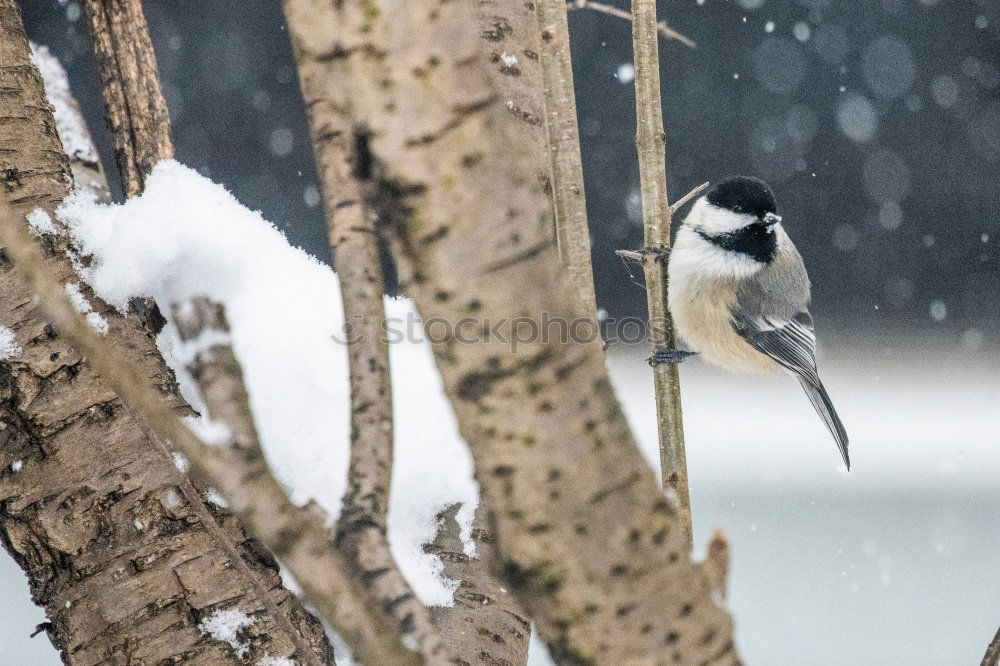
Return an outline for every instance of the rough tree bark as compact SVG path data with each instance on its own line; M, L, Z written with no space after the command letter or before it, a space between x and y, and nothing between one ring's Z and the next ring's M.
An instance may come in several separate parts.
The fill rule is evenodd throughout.
M531 152L532 169L542 190L550 197L552 189L552 166L550 162L540 55L538 21L533 3L507 0L478 0L478 18L481 37L491 69L491 75L506 109L524 137L534 148ZM510 61L512 55L518 60L515 64Z
M147 173L157 162L174 157L169 118L160 87L156 59L140 0L95 0L85 5L91 23L92 51L100 69L106 114L119 160L124 156L128 159L120 163L119 175L123 189L129 197L141 194ZM287 615L271 599L266 585L227 536L220 531L200 495L188 480L184 479L179 487L206 526L226 552L232 565L250 585L272 621L295 644L300 660L315 664L317 659L306 637L298 632ZM132 308L148 323L161 324L163 320L156 303L149 298L132 300ZM311 630L313 641L320 636L318 622Z
M414 298L424 318L441 317L466 336L474 336L487 317L508 339L493 334L475 344L460 344L456 338L435 344L435 356L464 435L474 454L478 478L493 511L502 570L557 658L567 662L738 663L729 616L713 599L710 579L690 561L685 535L674 506L664 498L653 472L643 460L613 394L596 330L591 342L566 344L534 338L511 350L512 319L538 323L543 315L568 322L581 315L579 300L562 278L562 265L552 239L550 215L526 146L491 80L464 4L444 0L323 2L319 0L285 0L285 8L303 54L323 64L330 80L339 82L330 107L367 131L360 147L365 159L377 161L385 179L379 195L396 197L396 208L405 213L392 230L406 292Z
M347 332L351 395L350 462L347 489L336 531L338 544L366 590L388 609L398 631L415 644L420 653L430 664L449 660L457 654L457 644L445 644L427 609L416 596L391 554L387 533L387 516L393 454L392 400L388 350L384 326L383 280L373 214L365 204L360 175L354 172L365 167L354 163L356 135L340 114L331 111L322 69L298 51L293 33L293 44L320 180L329 237L339 278Z
M196 625L219 608L238 608L257 621L247 632L252 656L286 656L295 653L291 641L271 624L247 581L232 567L224 549L178 490L183 477L163 449L154 445L82 358L32 306L33 297L0 251L0 324L14 331L21 353L0 363L0 540L27 574L34 601L46 610L48 635L67 663L157 663L179 658L195 663L240 663L229 646L207 638ZM12 0L1 0L0 13L0 118L0 165L5 197L22 216L37 207L50 214L69 190L69 169L38 74L31 63L19 11ZM177 397L173 377L156 350L152 336L134 317L122 317L96 299L83 285L82 290L110 327L105 339L180 410L187 410ZM327 649L321 630L282 586L272 561L249 543L233 519L220 516L221 528L265 584L274 602L287 612L321 652ZM67 259L51 261L52 275L63 283L79 282ZM65 238L50 234L44 240L55 253L65 249Z
M345 564L329 533L325 515L316 505L296 506L271 473L250 420L241 369L228 345L220 341L229 330L211 328L218 320L204 317L196 324L182 322L180 330L206 332L210 341L188 339L204 368L199 371L204 398L216 401L209 404L209 411L246 420L233 430L244 438L219 445L206 444L183 422L174 405L109 344L73 304L62 285L53 275L52 264L58 262L59 256L45 255L9 203L0 199L0 242L57 329L80 350L131 411L163 441L168 441L189 461L195 474L220 492L236 512L255 532L269 550L281 558L323 618L346 640L362 663L421 664L417 654L407 649L379 606L371 602L346 572ZM241 639L237 657L245 658L250 646ZM202 313L193 307L182 315L198 318ZM232 636L221 636L236 649ZM205 386L207 379L218 385Z
M91 31L92 50L100 72L107 120L113 131L116 160L123 182L126 196L136 196L142 191L145 178L156 162L173 156L173 147L169 132L169 119L157 72L156 59L140 0L83 0Z
M571 281L578 291L583 310L596 316L597 310L581 156L566 4L565 0L535 0L540 42L540 51L549 153L553 177L552 188L557 245Z

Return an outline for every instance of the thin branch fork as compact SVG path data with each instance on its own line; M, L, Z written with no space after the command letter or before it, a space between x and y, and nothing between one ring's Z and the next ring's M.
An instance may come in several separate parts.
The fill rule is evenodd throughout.
M73 344L137 417L188 459L194 472L210 485L218 489L236 513L272 553L283 562L302 587L305 597L346 641L362 663L421 663L418 655L402 646L401 638L380 607L370 602L351 577L325 526L325 516L314 506L301 507L294 505L271 472L262 451L247 437L237 446L210 446L201 441L183 422L159 392L135 373L74 308L60 283L52 278L38 244L5 200L0 202L0 242L30 285L59 332ZM232 363L229 371L242 383L240 367Z
M671 215L674 214L687 203L701 194L709 186L710 182L704 182L694 188L671 205L670 206Z
M633 17L631 13L613 6L591 0L569 0L567 6L567 10L588 9L626 20L632 21ZM672 39L680 42L691 48L696 48L696 42L679 32L670 27L664 20L656 24L658 33L667 41Z

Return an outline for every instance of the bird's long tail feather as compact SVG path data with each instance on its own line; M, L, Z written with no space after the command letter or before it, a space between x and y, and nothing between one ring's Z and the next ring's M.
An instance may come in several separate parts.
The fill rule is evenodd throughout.
M814 382L802 377L798 377L800 382L816 411L823 420L834 439L839 449L848 470L850 469L850 460L848 450L849 439L845 429L822 382L816 377Z

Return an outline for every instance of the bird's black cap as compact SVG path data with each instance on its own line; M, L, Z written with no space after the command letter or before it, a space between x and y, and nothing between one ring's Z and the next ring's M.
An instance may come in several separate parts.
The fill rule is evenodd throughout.
M771 188L763 181L754 177L742 176L735 176L723 180L716 184L706 195L708 202L716 206L741 214L750 214L762 219L766 213L777 213L775 198Z

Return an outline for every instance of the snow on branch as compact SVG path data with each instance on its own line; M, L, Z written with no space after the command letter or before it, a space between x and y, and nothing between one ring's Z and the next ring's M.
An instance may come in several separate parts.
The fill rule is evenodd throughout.
M316 506L296 507L272 474L261 449L252 442L242 442L242 448L206 445L189 429L162 395L140 376L92 328L71 302L62 285L50 276L40 247L5 201L0 206L0 241L32 288L61 335L65 335L86 357L90 365L108 382L129 409L188 459L194 471L224 495L233 510L284 564L301 585L306 598L320 614L349 644L357 657L368 663L417 663L417 655L407 650L380 608L368 602L345 571L345 562L331 542L324 515ZM238 365L229 369L231 381L235 381Z
M105 201L110 199L106 178L97 151L80 107L70 88L67 73L59 61L45 46L32 43L30 47L32 61L38 69L43 81L46 97L52 106L58 135L69 160L75 187L92 189L99 199Z
M258 213L245 208L225 189L175 161L159 163L146 180L145 192L120 204L101 205L82 193L71 196L56 212L80 252L79 273L99 298L124 312L136 298L153 297L166 311L201 295L223 304L232 330L228 337L242 365L261 443L275 472L298 505L315 500L334 521L339 518L347 486L350 441L349 328L358 329L355 315L344 316L338 275L301 250L290 246L286 238ZM435 538L438 512L453 504L462 503L461 520L467 542L478 494L469 453L461 437L434 365L419 316L409 300L384 298L391 367L404 381L392 382L393 416L400 433L392 458L392 474L386 526L392 554L417 598L425 605L451 605L456 583L444 577L440 560L422 549ZM177 376L185 399L201 412L203 401L186 368L190 346L180 342L176 326L170 323L157 338L157 345Z

